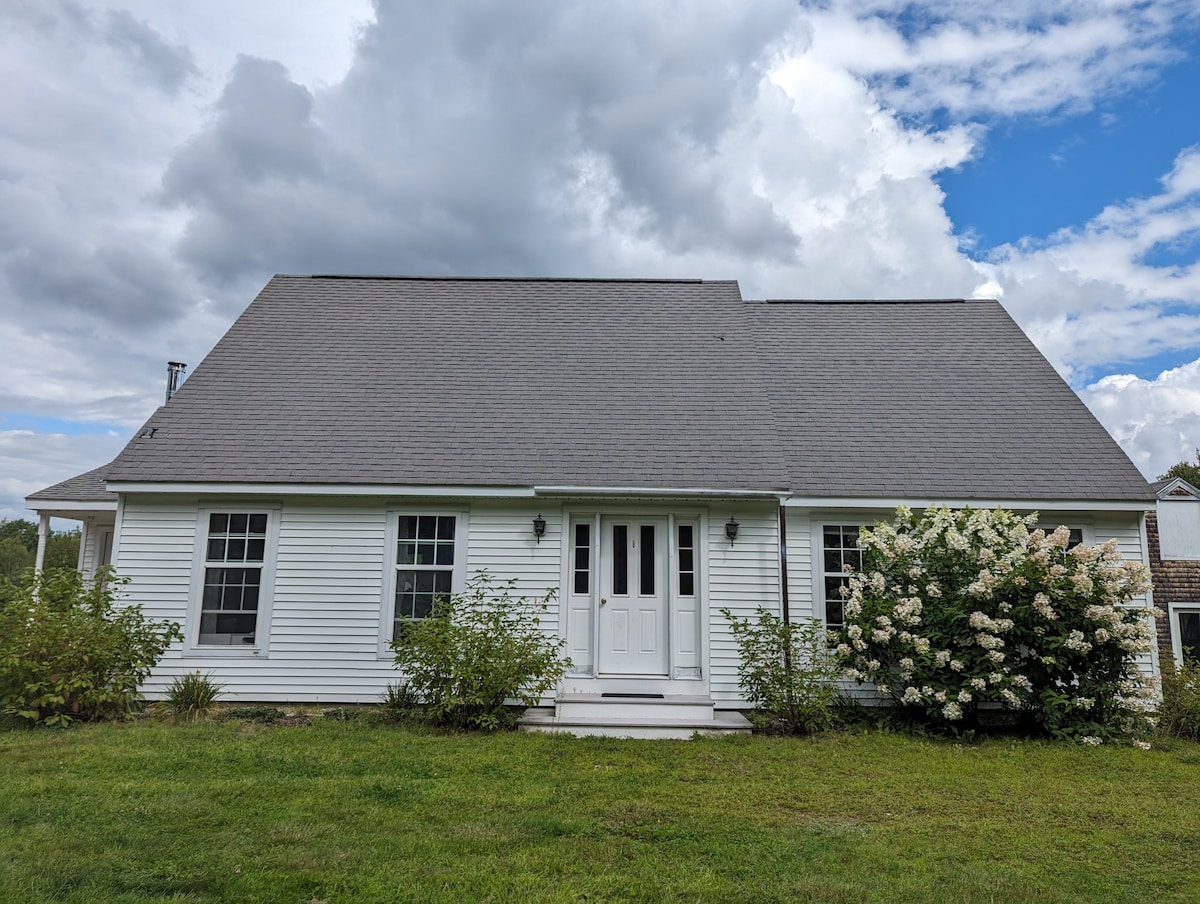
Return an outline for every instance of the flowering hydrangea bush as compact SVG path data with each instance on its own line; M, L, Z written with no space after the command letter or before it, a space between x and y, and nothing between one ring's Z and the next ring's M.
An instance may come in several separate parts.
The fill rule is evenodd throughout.
M1149 576L1144 564L1122 561L1113 539L1098 547L1076 546L1069 550L1069 531L1064 526L1050 533L1032 528L1037 516L1021 517L1005 510L931 508L920 516L901 506L893 522L862 530L863 571L850 574L839 651L850 678L875 685L879 692L941 727L972 726L983 704L1021 711L1052 737L1107 739L1139 729L1151 702L1151 691L1136 668L1136 656L1150 650L1154 629L1148 609L1130 605L1133 598L1149 589Z

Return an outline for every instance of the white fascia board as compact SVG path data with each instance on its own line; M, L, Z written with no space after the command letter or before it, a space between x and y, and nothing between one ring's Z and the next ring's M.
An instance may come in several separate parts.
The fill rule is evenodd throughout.
M110 491L127 494L142 493L206 495L305 496L342 496L502 498L533 498L535 494L531 487L375 485L322 484L232 483L172 483L109 481L107 486Z
M902 505L918 511L931 507L945 506L953 509L972 508L997 508L1045 512L1050 511L1115 511L1144 512L1153 508L1154 502L1077 500L947 499L938 500L902 498L811 497L786 497L782 502L784 506L823 509L845 508L874 509L894 509Z
M787 497L785 492L773 490L691 488L633 487L563 486L535 486L534 493L538 496L587 496L620 497L632 496L645 497L725 497L781 500Z
M27 498L25 503L26 508L33 511L57 512L62 511L102 511L117 512L117 501L80 501L58 500L31 500Z

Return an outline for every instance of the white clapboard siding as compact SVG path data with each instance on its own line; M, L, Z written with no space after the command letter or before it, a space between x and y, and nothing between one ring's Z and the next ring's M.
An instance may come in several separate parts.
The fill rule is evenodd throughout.
M382 596L386 569L392 565L385 558L386 509L381 503L340 500L286 500L281 510L270 631L269 674L284 686L278 692L308 685L311 694L336 694L355 699L377 697L388 681L396 678L391 661L379 657L379 639L385 623Z
M77 564L77 568L84 574L91 574L95 567L96 556L98 543L97 532L94 528L94 518L90 517L81 522L80 546Z
M389 606L383 598L395 551L387 542L390 505L381 499L285 497L269 503L278 513L273 594L260 629L268 632L269 642L260 655L185 653L179 644L169 651L144 689L150 698L159 697L172 678L194 670L209 673L225 686L225 700L335 703L372 702L397 675L389 655L380 653L380 640L390 628ZM701 558L707 614L709 690L719 706L745 706L737 678L738 652L722 609L751 618L759 606L780 612L777 509L772 505L741 504L731 510L710 511ZM197 500L133 495L123 500L115 565L119 574L131 580L125 598L141 605L149 617L177 621L191 633L197 626L186 624L197 531ZM451 505L467 513L465 575L485 570L498 580L515 579L515 594L537 598L561 587L564 509L509 501L487 500ZM790 612L794 620L814 615L814 568L818 568L820 524L864 521L863 511L833 512L789 509L787 536ZM1116 536L1126 557L1146 561L1138 514L1061 515L1063 522L1088 525L1095 543ZM557 603L543 617L542 628L553 637L559 634ZM737 539L731 544L723 532L730 513L741 523ZM247 508L244 501L227 499L203 502L204 507ZM539 513L548 524L540 543L533 533L532 521ZM430 500L431 507L445 510L447 502ZM867 522L887 514L868 512ZM1155 668L1149 657L1143 668Z
M722 509L708 519L708 555L709 671L711 696L718 706L737 706L746 704L738 682L738 651L727 620L719 610L727 608L738 617L753 617L760 606L776 614L780 612L779 575L779 539L776 507L745 507L731 512L739 523L737 538L731 543L725 536L725 522L729 516Z
M80 571L86 575L92 575L101 564L105 536L114 530L115 514L89 516L82 524L78 567Z
M174 677L193 671L208 673L224 685L223 700L329 703L375 702L387 685L399 678L389 655L380 655L380 638L392 625L382 593L395 551L386 544L389 505L374 499L321 499L291 497L271 502L280 512L269 620L264 607L260 629L269 633L269 645L261 655L185 655L179 645L170 650L143 689L149 698L159 697ZM169 501L139 496L125 501L118 571L131 579L129 601L140 603L151 617L176 621L192 632L196 626L186 624L197 528L197 507L194 500ZM561 515L556 512L543 512L549 527L539 543L533 535L532 520L540 512L507 504L454 505L462 510L470 509L463 541L467 543L466 575L485 568L499 581L515 577L517 594L540 597L560 583ZM553 608L542 621L544 630L557 634L557 612ZM204 501L205 508L221 508L222 500ZM247 508L243 501L225 500L230 507ZM444 500L430 506L444 510Z
M123 598L140 605L147 616L157 620L169 620L182 624L186 616L197 516L195 506L134 496L124 499L119 528L120 546L114 552L114 567L118 575L129 580ZM178 658L178 648L167 653L167 659Z
M541 628L550 636L557 637L559 633L559 597L561 580L563 515L560 507L516 506L512 503L492 503L484 501L474 503L471 508L467 569L468 576L485 571L493 578L501 580L515 579L512 595L537 601L552 590L556 595L547 612L541 616ZM539 542L533 531L533 520L540 514L546 522L546 529Z
M815 618L815 609L813 575L814 564L813 559L814 528L808 513L804 510L790 509L786 512L787 524L786 549L787 556L789 611L792 620ZM819 545L819 540L814 541Z
M1096 516L1093 527L1095 543L1100 544L1111 538L1117 539L1122 557L1130 561L1140 562L1149 567L1148 551L1145 544L1142 528L1142 515L1138 513L1109 513ZM1142 654L1138 657L1138 668L1146 677L1155 678L1159 675L1159 666L1157 643L1153 643L1149 652ZM1151 601L1146 593L1133 599L1132 604L1138 606L1146 606Z

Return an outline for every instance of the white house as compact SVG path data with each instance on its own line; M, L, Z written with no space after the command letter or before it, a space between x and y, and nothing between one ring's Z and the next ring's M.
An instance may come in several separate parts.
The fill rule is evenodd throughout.
M28 497L31 509L85 521L84 566L104 560L110 531L113 564L148 614L182 623L186 639L169 652L145 689L152 698L175 676L198 669L215 675L233 699L261 701L369 702L397 677L388 648L396 620L427 614L435 593L458 590L474 571L516 580L521 594L559 593L546 629L562 637L575 667L557 695L559 723L653 723L684 730L730 726L746 703L738 687L736 649L721 608L748 616L758 607L838 624L843 562L857 562L857 527L889 516L897 505L1006 506L1073 527L1090 543L1116 537L1126 558L1148 562L1144 515L1156 496L1129 460L996 301L748 301L733 281L278 277L268 284L191 376L110 465Z

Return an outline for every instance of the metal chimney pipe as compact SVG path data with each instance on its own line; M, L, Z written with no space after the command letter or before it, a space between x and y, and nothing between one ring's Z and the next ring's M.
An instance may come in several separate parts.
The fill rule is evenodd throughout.
M170 400L181 384L187 365L181 362L169 361L167 366L168 370L166 394L166 402Z

